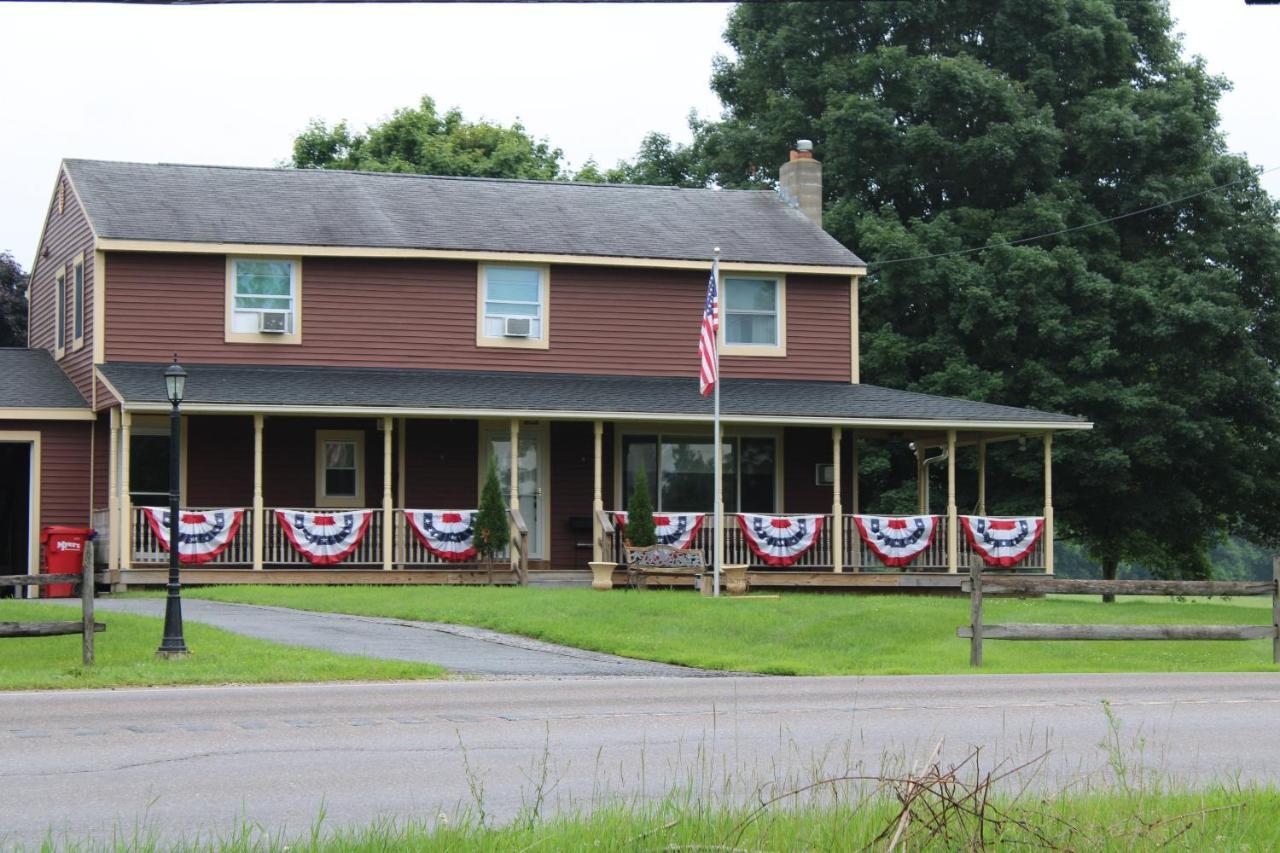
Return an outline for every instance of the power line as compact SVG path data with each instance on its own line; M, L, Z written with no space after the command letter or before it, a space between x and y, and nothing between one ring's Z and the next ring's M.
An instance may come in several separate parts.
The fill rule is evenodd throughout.
M1251 175L1188 195L1111 217L1080 225L1038 235L971 248L933 254L885 260L869 263L867 269L893 264L950 257L975 253L997 248L1017 245L1084 230L1139 215L1170 206L1255 179L1280 168L1276 166Z

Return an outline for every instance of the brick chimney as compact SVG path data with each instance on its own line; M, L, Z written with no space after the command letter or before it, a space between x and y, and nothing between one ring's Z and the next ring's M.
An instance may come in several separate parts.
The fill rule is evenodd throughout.
M812 151L813 145L811 140L802 139L797 141L795 150L790 151L789 161L781 166L779 173L779 191L783 199L792 206L797 208L809 218L821 227L822 223L822 167L820 161L814 159Z

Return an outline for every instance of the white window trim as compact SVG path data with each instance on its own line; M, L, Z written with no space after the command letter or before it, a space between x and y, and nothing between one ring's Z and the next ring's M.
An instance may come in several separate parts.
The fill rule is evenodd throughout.
M549 349L551 321L550 302L550 266L546 264L532 264L478 263L477 269L476 336L476 346L481 347L495 347L537 349ZM540 271L541 329L542 335L538 338L512 338L488 336L484 334L486 269L491 268L532 268Z
M298 256L236 256L228 255L226 262L225 305L225 343L244 343L298 345L302 344L303 282L302 257ZM292 263L293 315L293 332L286 334L273 334L257 332L233 332L233 318L235 310L235 263L242 260L247 261L287 261Z
M781 274L775 275L728 273L722 271L718 285L721 318L718 343L721 355L738 356L786 357L786 347L787 318L786 313L786 276ZM777 342L773 344L727 344L725 338L727 322L727 301L726 282L727 278L773 281L777 283Z
M87 284L83 251L74 260L72 266L70 297L72 308L72 351L78 351L84 346L88 323L87 310ZM77 317L77 292L79 297L78 303L79 311L80 334L75 336L75 325ZM77 288L76 275L79 271L79 284Z
M55 274L53 298L55 302L54 319L55 325L52 345L53 343L55 359L61 359L66 355L67 347L66 323L67 319L66 306L67 297L66 274L66 265L59 267Z
M316 475L315 480L315 507L320 508L363 508L365 498L365 432L361 430L317 430L315 436ZM325 493L326 473L324 448L326 441L337 441L352 442L356 445L355 458L355 496L329 496Z

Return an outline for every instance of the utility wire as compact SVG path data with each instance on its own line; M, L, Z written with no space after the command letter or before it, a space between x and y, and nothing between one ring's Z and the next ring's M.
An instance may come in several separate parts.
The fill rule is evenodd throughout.
M1027 243L1091 228L1139 215L1170 206L1255 179L1280 168L1276 166L1245 177L1188 195L1104 219L1043 234L971 248L933 254L884 260L868 263L868 269L892 264L944 258L963 255Z

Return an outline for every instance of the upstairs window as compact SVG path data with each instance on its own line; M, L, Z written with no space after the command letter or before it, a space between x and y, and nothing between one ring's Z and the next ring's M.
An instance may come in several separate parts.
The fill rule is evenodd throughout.
M300 343L300 260L291 258L229 258L228 263L228 316L227 341L266 343Z
M541 266L503 266L481 265L479 276L479 292L480 312L477 345L546 348L548 334L548 268Z
M73 338L75 347L83 346L85 330L85 282L83 258L78 258L75 263L73 269Z
M66 343L66 315L67 293L65 269L59 269L56 275L55 298L56 302L54 315L55 325L55 348L57 357L61 357L65 351Z
M782 317L783 289L779 279L764 278L725 277L724 282L724 303L723 340L726 347L759 348L776 348L782 345Z

